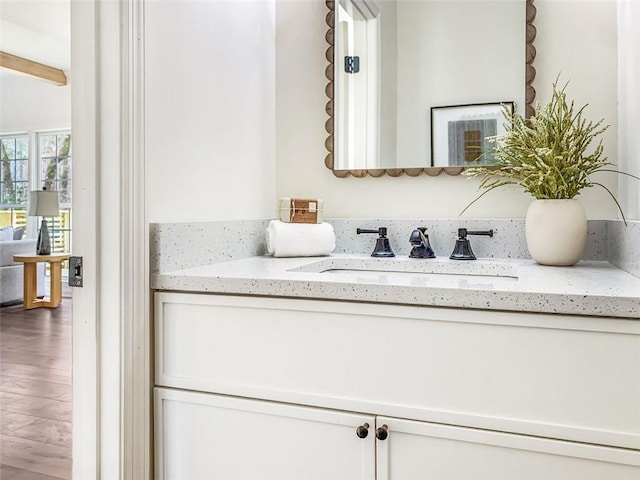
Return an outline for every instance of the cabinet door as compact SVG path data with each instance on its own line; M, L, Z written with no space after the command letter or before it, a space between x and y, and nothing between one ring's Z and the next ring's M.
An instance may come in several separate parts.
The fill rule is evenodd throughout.
M378 480L538 480L551 479L574 480L640 480L640 451L627 450L488 431L381 417L377 417L377 427L387 426L387 439L377 442L377 458Z
M343 480L375 480L375 436L373 430L375 418L370 416L209 394L155 388L155 404L156 478L166 480ZM370 426L366 438L359 438L357 428L365 423Z

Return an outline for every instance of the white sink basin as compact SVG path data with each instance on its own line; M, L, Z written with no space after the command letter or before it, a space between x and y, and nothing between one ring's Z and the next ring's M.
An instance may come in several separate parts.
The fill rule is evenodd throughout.
M518 272L517 265L503 261L495 260L456 261L445 258L427 259L412 259L405 257L382 258L347 256L342 257L336 256L314 261L288 271L295 272L319 273L334 276L348 276L368 274L377 276L381 274L406 277L454 277L459 279L463 277L484 277L518 279Z

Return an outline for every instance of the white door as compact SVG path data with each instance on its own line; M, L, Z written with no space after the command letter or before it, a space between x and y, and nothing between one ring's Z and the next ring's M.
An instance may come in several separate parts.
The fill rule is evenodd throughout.
M375 436L373 430L375 417L292 405L185 391L155 388L156 478L164 480L207 480L212 479L235 480L375 480Z
M640 452L481 430L411 421L382 417L377 417L377 429L385 424L388 435L386 439L377 441L377 456L378 480L534 480L551 479L574 480L638 480L640 476Z

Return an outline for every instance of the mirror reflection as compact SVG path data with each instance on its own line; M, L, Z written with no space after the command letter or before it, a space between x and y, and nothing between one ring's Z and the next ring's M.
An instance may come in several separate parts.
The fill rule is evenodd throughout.
M453 164L448 157L434 157L438 144L448 144L446 129L433 130L432 110L481 104L498 104L512 102L519 106L525 102L526 0L340 0L335 2L333 170L424 168L434 166L465 166L466 161L476 161L468 155L457 156ZM472 135L483 135L469 141L477 146L485 143L484 136L496 133L502 122L483 121L482 115L495 113L480 112L479 126Z

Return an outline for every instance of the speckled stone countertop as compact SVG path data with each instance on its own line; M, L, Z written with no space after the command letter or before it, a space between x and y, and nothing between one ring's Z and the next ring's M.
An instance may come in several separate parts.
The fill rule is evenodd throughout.
M270 256L259 256L181 270L151 275L151 288L161 290L253 295L372 302L412 305L467 308L615 317L640 318L640 279L607 262L599 261L583 261L572 267L549 267L537 265L533 260L510 259L480 259L471 262L451 261L444 257L430 260L421 260L398 257L391 259L375 259L365 255L335 254L329 257L299 258L274 258Z

